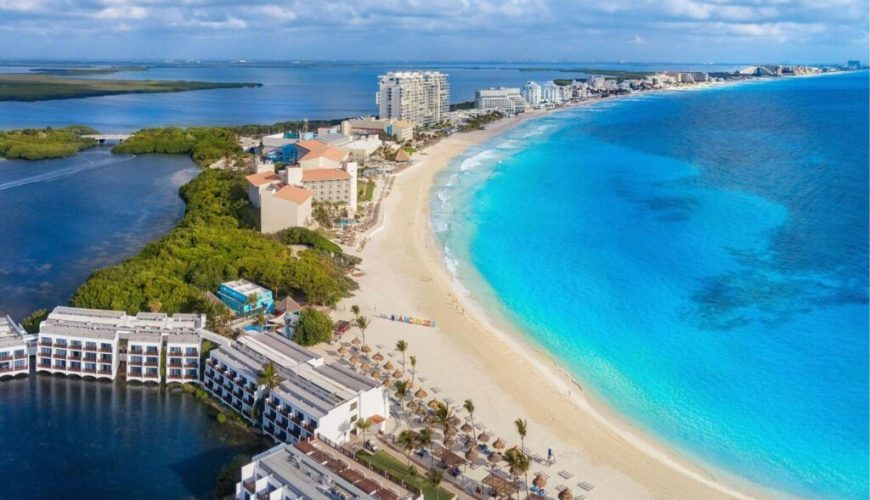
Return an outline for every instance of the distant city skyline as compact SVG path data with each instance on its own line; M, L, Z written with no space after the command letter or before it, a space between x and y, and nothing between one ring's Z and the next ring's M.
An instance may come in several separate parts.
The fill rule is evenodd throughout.
M595 3L548 0L475 1L467 0L360 0L352 2L339 0L278 2L256 0L239 6L225 0L0 0L0 59L175 60L197 59L208 60L248 59L253 60L431 61L454 62L477 61L601 61L723 63L757 62L832 63L868 59L868 6L865 0L786 1L718 0L611 1Z

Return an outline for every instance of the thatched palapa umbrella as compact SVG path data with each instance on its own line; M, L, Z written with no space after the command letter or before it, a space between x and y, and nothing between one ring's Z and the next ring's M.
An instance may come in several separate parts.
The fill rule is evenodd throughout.
M498 450L504 449L506 445L506 443L500 438L499 438L493 443L493 447Z
M466 423L462 425L461 430L465 433L469 433L473 431L473 427L468 423L466 421Z
M380 374L380 370L377 368L371 369L370 376L374 378L378 378Z
M449 419L449 424L453 426L454 427L458 427L461 422L461 419L455 416L454 416Z
M573 500L573 494L569 488L566 488L559 492L558 497L559 500Z
M355 346L358 346L363 342L357 337L351 341L351 344Z
M394 366L390 361L386 361L388 362L382 367L386 370L393 370Z
M349 360L351 364L358 364L360 361L359 357L356 355L352 355Z
M503 459L501 453L497 452L493 452L493 453L489 455L488 460L493 465L498 463L502 461Z
M433 399L428 402L427 405L428 406L433 409L434 409L438 408L439 404L439 402L438 400L433 398Z
M340 354L338 355L344 356L347 352L347 351L346 347L342 346L340 347L339 347L337 351Z
M479 458L479 454L476 449L472 447L465 452L465 457L468 461L472 462Z
M384 358L384 357L381 353L377 353L371 358L375 361L379 362L383 360Z
M361 365L361 369L363 372L367 372L371 367L372 366L368 363L364 363Z
M402 375L402 371L398 369L397 369L393 372L392 376L395 378L400 378Z
M363 352L367 353L371 352L372 348L369 345L365 344L367 345L363 345L361 349Z
M478 435L478 441L483 442L488 442L490 438L490 436L488 433L484 432L483 432Z
M533 480L532 483L535 487L539 488L543 488L545 487L547 483L547 479L544 475L543 473L538 473Z
M428 396L428 394L423 388L420 389L414 393L414 396L418 398L424 398Z

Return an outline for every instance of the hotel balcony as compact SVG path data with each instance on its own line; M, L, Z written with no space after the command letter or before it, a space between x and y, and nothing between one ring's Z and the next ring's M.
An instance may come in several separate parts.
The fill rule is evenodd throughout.
M0 353L0 361L5 360L12 360L13 358L13 356L11 354L7 353Z
M112 353L113 351L113 349L112 348L108 348L100 347L98 350L99 352L104 353Z

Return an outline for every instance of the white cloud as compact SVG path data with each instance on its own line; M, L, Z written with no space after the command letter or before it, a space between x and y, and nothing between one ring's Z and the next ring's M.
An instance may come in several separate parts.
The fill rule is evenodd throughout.
M136 6L122 6L118 7L108 7L97 12L94 17L101 19L144 19L149 15L148 10L142 7Z

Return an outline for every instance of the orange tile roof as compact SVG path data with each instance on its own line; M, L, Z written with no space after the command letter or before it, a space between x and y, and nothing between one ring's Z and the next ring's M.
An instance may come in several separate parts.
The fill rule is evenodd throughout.
M310 139L308 140L304 140L296 143L296 145L308 151L314 151L322 149L328 147L328 144L322 141L314 139Z
M291 185L286 185L277 190L274 196L282 199L296 203L302 203L309 199L312 195L311 191Z
M347 180L351 178L350 174L343 170L339 169L311 169L302 171L302 182L311 182L333 180Z
M348 156L348 152L340 148L331 146L327 146L327 147L314 150L311 150L298 160L301 161L313 159L320 157L324 157L334 161L342 161Z
M262 172L257 174L249 175L246 178L250 184L255 186L259 186L271 183L275 181L279 181L280 177L274 173L270 172Z

